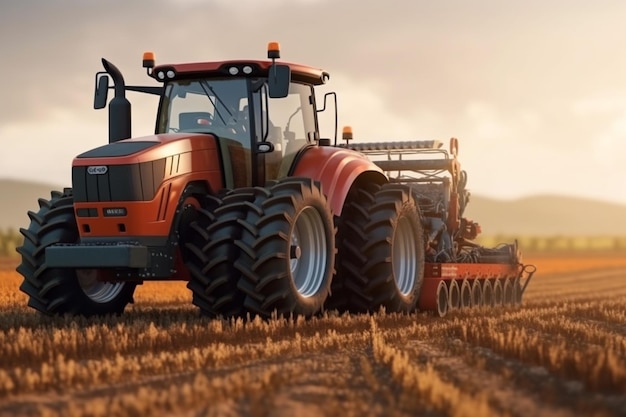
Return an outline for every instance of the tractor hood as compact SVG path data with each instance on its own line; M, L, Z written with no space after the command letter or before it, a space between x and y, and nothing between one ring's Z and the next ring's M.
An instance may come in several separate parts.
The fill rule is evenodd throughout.
M214 135L197 133L162 134L119 141L99 147L79 155L73 160L72 173L72 183L75 202L140 201L151 201L164 182L180 177L185 181L191 181L194 174L203 178L214 177L212 186L220 186L221 172L217 146L217 139Z
M156 160L193 151L216 149L216 137L210 134L198 133L175 133L171 134L161 134L129 139L107 144L80 154L73 160L73 166L93 166L96 159L98 164L107 165L134 164Z

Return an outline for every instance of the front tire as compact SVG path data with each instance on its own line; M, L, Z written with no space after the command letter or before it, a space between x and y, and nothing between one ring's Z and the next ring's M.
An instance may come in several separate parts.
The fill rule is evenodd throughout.
M237 243L241 249L241 256L236 264L242 276L238 286L246 295L244 304L247 310L264 317L269 317L274 313L279 316L296 315L310 316L319 312L328 296L334 271L335 251L335 232L332 213L319 183L307 178L285 178L259 194L244 224L242 237Z
M190 275L190 280L187 286L193 293L193 304L199 307L202 314L212 317L222 316L227 317L243 316L245 294L237 288L240 272L233 266L240 254L240 249L234 242L241 237L241 228L240 221L246 218L249 204L255 200L254 188L243 188L231 191L225 195L218 205L214 208L205 208L198 210L198 220L191 225L190 240L185 246L186 257Z
M19 230L24 236L24 244L16 249L23 259L16 271L25 278L19 289L29 296L28 305L45 314L52 315L70 314L88 316L112 314L121 314L128 303L133 301L133 294L137 284L126 282L107 282L102 279L107 277L105 271L63 268L47 268L45 257L45 248L58 243L77 243L79 236L73 206L73 199L70 194L52 191L50 200L39 199L39 212L28 212L31 222L29 228Z

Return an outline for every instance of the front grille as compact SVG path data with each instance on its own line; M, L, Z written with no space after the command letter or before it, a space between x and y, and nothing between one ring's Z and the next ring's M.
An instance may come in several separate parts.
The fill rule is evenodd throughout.
M72 177L74 198L74 202L97 202L120 201L149 201L153 199L159 186L163 181L165 174L166 158L138 164L114 165L109 165L106 173L97 175L87 173L87 166L76 166L72 168Z

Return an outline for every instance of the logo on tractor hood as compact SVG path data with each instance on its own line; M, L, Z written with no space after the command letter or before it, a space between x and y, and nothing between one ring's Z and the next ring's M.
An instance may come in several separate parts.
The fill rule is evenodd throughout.
M108 166L89 166L87 169L87 173L93 175L101 175L106 174L108 170Z

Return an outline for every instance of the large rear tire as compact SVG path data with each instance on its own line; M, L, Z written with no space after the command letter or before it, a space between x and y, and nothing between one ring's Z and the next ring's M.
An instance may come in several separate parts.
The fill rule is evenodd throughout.
M362 291L367 284L367 279L362 273L363 266L368 261L362 249L369 241L364 229L369 221L369 207L375 203L375 193L381 189L380 185L373 183L366 183L361 185L357 185L350 191L340 217L336 220L338 224L337 239L337 255L336 262L337 274L331 285L331 293L326 305L326 309L335 309L341 312L366 312L370 306L371 298Z
M423 281L425 252L424 235L419 209L412 195L410 188L404 185L388 184L375 194L375 203L369 208L369 222L365 229L369 242L363 249L368 261L362 269L369 282L365 290L372 302L369 307L370 312L383 305L387 311L402 311L406 312L415 310Z
M226 317L236 317L245 314L244 305L245 293L239 290L237 286L241 273L233 266L240 254L240 249L234 242L241 237L241 226L239 222L246 218L249 205L255 200L255 188L243 188L231 191L223 197L221 201L208 207L204 207L198 211L198 219L191 225L190 238L185 247L186 257L190 275L190 280L186 286L192 291L192 303L199 307L202 314L213 317L221 316Z
M28 212L31 222L29 228L19 230L24 236L24 244L16 249L23 259L16 271L25 278L19 289L29 296L28 305L43 313L50 315L70 314L88 316L112 314L121 314L128 303L133 301L133 294L137 284L129 282L103 282L104 271L79 269L53 268L46 267L45 248L58 243L77 243L79 236L73 206L73 199L70 193L63 193L52 191L50 200L39 199L39 212Z
M242 275L239 287L246 295L244 305L251 313L266 317L276 314L280 316L295 315L311 316L321 311L329 292L334 271L335 251L335 232L332 213L319 183L307 178L287 178L276 183L257 196L253 209L249 210L243 229L242 237L237 243L242 253L235 265Z

